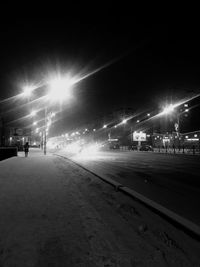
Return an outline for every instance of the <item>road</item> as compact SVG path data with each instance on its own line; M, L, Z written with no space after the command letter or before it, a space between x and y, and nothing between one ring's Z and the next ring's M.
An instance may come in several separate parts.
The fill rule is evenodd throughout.
M120 192L116 192L111 186L71 162L49 154L45 156L38 150L31 150L28 158L24 157L23 153L19 153L19 157L14 157L0 162L0 266L5 267L17 266L22 267L56 267L73 266L102 267L131 267L136 266L159 267L199 266L200 258L199 242L194 240L136 201Z
M98 174L106 176L113 179L153 200L198 225L200 225L200 215L199 211L200 197L200 156L186 155L163 154L148 152L141 152L133 151L129 152L115 151L102 151L93 155L75 156L71 156L71 158ZM63 150L60 154L67 155Z

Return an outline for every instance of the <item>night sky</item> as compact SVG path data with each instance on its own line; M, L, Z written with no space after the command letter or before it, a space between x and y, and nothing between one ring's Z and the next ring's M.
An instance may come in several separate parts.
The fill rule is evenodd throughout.
M110 20L105 22L85 23L81 21L67 21L55 19L48 20L36 19L17 20L11 23L4 22L1 26L0 45L0 100L19 94L21 90L22 81L38 82L42 80L49 69L59 68L65 71L69 70L75 73L87 73L109 62L113 62L100 71L77 84L74 88L72 101L63 104L63 111L59 114L59 119L52 129L52 135L57 134L102 120L110 113L120 108L132 108L134 112L145 110L153 111L160 108L161 104L167 101L173 101L199 93L200 83L200 41L194 29L177 26L142 24L144 25L132 23L130 18L126 20ZM11 108L18 108L13 112L2 115L7 122L18 118L28 113L30 108L22 106L25 100L3 103L0 108L2 113ZM199 107L192 109L187 120L187 130L198 130L200 126L198 121ZM27 120L17 121L17 126L27 126L31 122ZM199 98L189 104L198 106Z

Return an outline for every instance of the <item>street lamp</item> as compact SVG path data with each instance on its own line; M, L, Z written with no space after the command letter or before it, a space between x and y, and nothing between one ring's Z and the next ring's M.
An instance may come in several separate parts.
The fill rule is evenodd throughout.
M165 107L161 113L161 114L166 115L167 115L172 112L173 112L175 107L173 104L169 104L171 105Z
M64 100L62 99L70 98L71 96L71 90L73 83L74 85L74 80L68 76L63 78L59 75L58 76L52 79L48 82L49 86L49 90L50 88L48 95L48 99L51 101L61 102Z
M24 86L23 89L23 93L22 93L24 97L30 98L29 97L31 96L32 92L35 88L34 86L30 85L28 86Z
M166 115L170 114L174 112L175 108L177 105L169 104L171 105L166 106L160 114L162 115ZM178 138L179 136L179 123L180 125L179 120L179 115L181 114L177 113L176 112L177 121L174 125L175 129L177 133Z
M47 99L50 101L60 102L61 103L64 99L68 99L72 96L71 91L73 84L75 84L75 80L68 76L64 77L61 77L61 75L58 75L58 76L51 79L47 82L49 87L49 92L47 96ZM49 117L47 115L47 104L45 107L45 120L44 139L44 155L46 155L47 145L46 147L47 141L47 127L50 126L51 122L51 118L55 116L55 113L51 113Z
M31 98L33 90L34 90L38 87L31 85L26 85L22 88L23 90L22 96L25 98L27 98L27 103L31 105ZM34 111L32 111L30 115L32 117L36 115L36 112ZM30 141L31 143L31 138Z
M32 110L30 114L30 116L35 116L37 112L34 110Z
M177 110L176 115L176 119L177 121L174 126L175 126L175 129L177 133L177 137L179 137L180 133L180 117L183 112L189 112L189 109L187 108L188 106L187 102L185 105L184 103L184 107L186 107L186 109L182 112L178 112ZM176 107L179 105L175 104L170 104L170 105L165 107L161 113L161 115L167 115L174 112Z

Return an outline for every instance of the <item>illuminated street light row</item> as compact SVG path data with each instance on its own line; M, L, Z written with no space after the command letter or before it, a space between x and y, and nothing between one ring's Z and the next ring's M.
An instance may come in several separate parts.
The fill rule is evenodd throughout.
M170 104L169 106L166 106L160 114L166 115L174 111L174 110L177 105ZM129 119L123 119L121 122L121 124L126 124L128 120ZM107 123L106 125L105 123L102 128L105 129L108 127ZM82 134L86 134L84 133L89 132L89 130L87 129L85 129ZM149 113L147 113L146 116L149 117L152 115ZM120 125L120 122L119 124L114 126L114 128L117 128L118 125ZM188 106L187 102L186 104L184 104L185 107L189 107ZM136 122L136 123L140 123L140 122L139 118ZM185 109L185 112L188 112L189 110L190 109ZM95 130L97 129L93 129L93 132L97 131Z
M171 104L167 106L166 106L161 113L158 114L160 115L167 115L173 112L178 105L179 104ZM128 120L129 119L123 119L121 123L122 124L126 124ZM103 125L103 129L105 129L109 126L106 124L105 124ZM189 112L189 109L187 108L183 111L185 112ZM146 116L149 117L151 116L151 113L147 113ZM188 107L188 104L186 103L185 102L184 107ZM139 118L137 121L136 119L136 123L140 123L140 122ZM118 125L115 125L114 128L117 128ZM85 134L85 131L82 133ZM120 126L120 123L119 124Z
M173 112L177 106L177 104L171 104L167 106L166 106L161 113L158 114L160 115L167 115ZM122 124L126 124L128 120L129 119L123 119L121 123ZM108 126L109 125L105 124L103 125L103 129L106 129ZM183 111L185 112L189 112L189 109L187 108ZM147 113L146 116L149 117L151 116L151 113ZM188 104L186 103L185 102L184 107L188 107ZM114 126L114 128L117 128L118 125L120 125L120 122L119 124ZM140 122L139 118L136 122L136 123L140 123ZM82 133L85 134L86 130ZM96 129L93 129L93 131L96 131Z

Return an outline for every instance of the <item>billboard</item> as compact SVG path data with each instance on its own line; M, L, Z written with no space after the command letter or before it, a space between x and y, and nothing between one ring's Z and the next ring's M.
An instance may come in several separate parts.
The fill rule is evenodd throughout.
M10 136L31 136L31 128L11 128L9 129L10 133Z
M133 134L133 141L146 141L146 133L141 132L143 131L138 132L134 131Z

